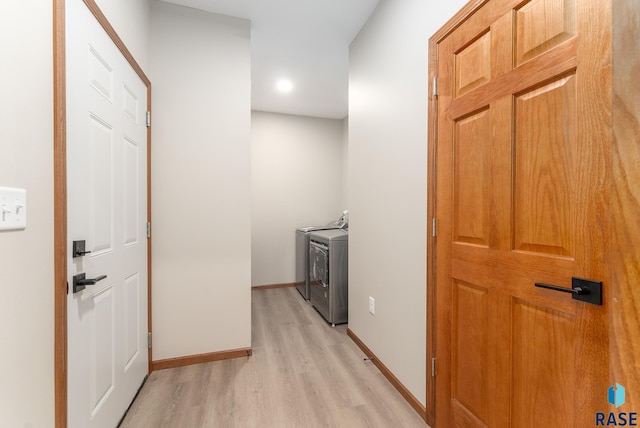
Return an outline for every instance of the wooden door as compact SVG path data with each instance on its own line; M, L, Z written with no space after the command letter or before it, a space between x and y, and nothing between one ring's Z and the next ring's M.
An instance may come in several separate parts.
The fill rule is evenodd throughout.
M605 281L604 239L607 233L604 162L610 143L610 34L611 4L603 0L490 0L468 10L437 43L438 96L434 154L437 231L435 242L436 358L436 427L593 427L595 411L607 411L608 363L607 304L600 306L573 300L570 294L534 287L537 282L572 288L572 277Z
M69 290L67 308L68 348L68 427L114 427L123 416L148 373L147 334L148 259L146 226L147 218L147 87L82 0L68 0L66 4L67 112L67 163L68 261L67 266ZM76 291L73 286L74 276L79 275L101 280ZM77 255L72 252L72 241L85 240L87 254Z

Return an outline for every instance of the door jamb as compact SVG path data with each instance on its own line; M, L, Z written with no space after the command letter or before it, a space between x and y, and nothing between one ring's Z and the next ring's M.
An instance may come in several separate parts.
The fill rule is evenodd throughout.
M54 357L55 427L65 428L67 424L67 298L68 293L67 272L67 192L66 169L66 72L65 33L65 0L53 0L53 35L54 131L54 286ZM147 110L151 112L151 82L94 0L82 0L95 17L147 88ZM151 127L147 126L147 222L151 223ZM151 236L147 238L148 301L148 332L152 332L151 288L152 280L151 273ZM148 347L148 372L152 367L152 349Z

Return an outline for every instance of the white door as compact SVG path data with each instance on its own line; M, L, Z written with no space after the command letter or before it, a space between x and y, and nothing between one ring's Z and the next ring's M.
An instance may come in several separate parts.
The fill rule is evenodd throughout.
M146 87L97 21L81 0L68 0L66 4L67 164L68 218L68 397L68 426L72 428L101 427L115 427L131 402L148 372L147 333L147 251L146 232L147 204ZM88 279L105 278L74 293L73 277L83 272ZM73 257L73 243L77 240L85 240L87 254Z

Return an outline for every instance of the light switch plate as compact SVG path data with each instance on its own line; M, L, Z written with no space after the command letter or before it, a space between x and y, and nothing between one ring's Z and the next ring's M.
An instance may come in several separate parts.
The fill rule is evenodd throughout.
M0 230L21 230L26 228L27 213L26 190L13 188L0 187Z

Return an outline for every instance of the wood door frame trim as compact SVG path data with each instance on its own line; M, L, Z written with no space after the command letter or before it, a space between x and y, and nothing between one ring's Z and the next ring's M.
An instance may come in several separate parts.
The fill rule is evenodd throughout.
M54 98L53 103L54 115L54 263L54 363L55 427L66 428L68 419L67 408L67 297L68 293L67 274L67 232L66 129L66 45L65 22L66 0L53 0L53 68ZM151 82L94 0L82 0L94 16L145 85L147 89L147 110L151 112ZM151 127L147 127L147 221L151 223ZM147 238L148 300L148 332L152 329L151 294L151 238ZM148 349L148 371L152 368L152 350Z
M65 49L65 0L53 0L53 26L54 50L53 54L54 90L54 227L54 354L55 424L56 428L65 428L67 424L67 277L67 213L66 206L67 200L66 189L66 86Z
M428 77L429 81L428 96L427 166L428 164L427 183L427 223L434 220L437 231L437 210L436 189L437 179L437 141L438 97L434 95L434 79L437 75L438 65L438 45L465 20L483 6L489 0L471 0L442 26L429 40ZM432 361L436 356L436 342L437 336L436 307L436 239L431 232L427 236L426 279L427 312L426 321L427 325L426 352L426 407L425 420L430 426L435 428L435 399L436 395Z
M161 370L211 362L244 357L251 357L253 350L250 346L247 348L243 348L193 355L158 360L153 362L151 371Z
M640 253L640 241L636 228L640 221L638 202L640 191L636 185L640 176L640 171L633 159L640 157L640 144L635 127L640 117L640 106L630 101L637 95L638 85L629 85L627 70L633 70L640 66L640 58L637 54L639 49L634 42L631 53L625 37L636 34L636 24L640 15L640 5L634 2L613 4L612 29L612 61L615 65L612 69L612 141L610 166L611 170L611 182L606 205L634 207L623 212L613 212L609 218L611 238L606 241L606 253L608 257L609 272L605 278L609 286L607 303L616 308L608 314L610 329L611 380L624 385L630 391L640 391L640 372L638 364L640 325L640 299L636 298L635 290L640 280L640 270L632 268L630 261ZM625 405L632 409L640 407L640 398L637 393L627 397Z

